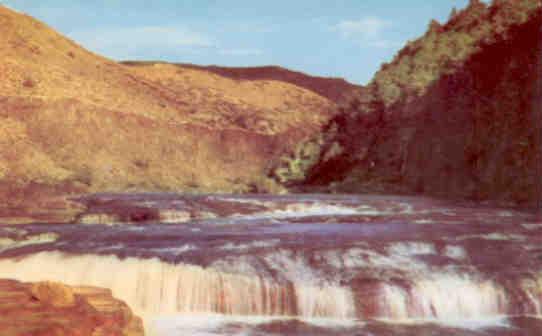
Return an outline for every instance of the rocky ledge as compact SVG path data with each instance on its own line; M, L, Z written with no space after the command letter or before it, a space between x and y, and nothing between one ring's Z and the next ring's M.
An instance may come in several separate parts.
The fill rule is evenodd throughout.
M144 335L142 320L133 314L128 306L123 302L114 298L109 290L90 287L70 287L57 283L50 282L30 283L23 283L12 280L0 280L0 334L6 336L67 336L72 335L87 336L140 336Z

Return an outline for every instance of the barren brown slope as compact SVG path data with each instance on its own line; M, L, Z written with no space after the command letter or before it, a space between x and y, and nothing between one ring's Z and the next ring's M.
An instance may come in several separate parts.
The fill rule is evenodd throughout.
M335 102L339 102L343 100L348 93L361 88L361 86L353 84L341 78L333 78L313 76L303 73L276 66L242 67L205 66L183 63L174 63L174 65L181 69L201 70L236 80L274 80L289 83L306 89L314 92ZM137 61L126 61L122 64L133 66L146 66L156 64L167 64L169 63L147 61L143 62Z
M239 81L218 75L208 71L164 63L156 63L131 67L132 72L143 78L172 90L176 95L191 103L191 119L202 122L208 125L229 126L239 127L266 134L274 134L297 128L304 123L311 125L321 125L329 119L332 111L330 103L324 97L319 97L312 92L282 81L272 80Z
M197 80L174 86L164 79L175 78L169 69L156 68L149 72L139 71L91 53L34 19L0 6L0 168L0 193L30 185L46 185L58 189L90 191L158 190L228 191L273 190L273 184L264 177L268 166L278 155L309 135L328 119L334 103L307 90L286 83L257 81L246 84L235 83L205 72L189 74ZM213 82L226 83L212 86Z

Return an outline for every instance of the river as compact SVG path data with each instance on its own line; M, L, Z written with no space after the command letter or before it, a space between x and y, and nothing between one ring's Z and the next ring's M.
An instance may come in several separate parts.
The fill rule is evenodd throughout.
M24 281L54 280L73 285L90 285L108 288L144 318L148 333L160 336L195 335L399 335L409 336L440 335L542 335L542 222L531 212L519 209L506 209L465 202L454 202L424 198L391 196L303 195L276 196L262 195L216 195L140 194L129 195L99 194L82 198L89 211L74 224L43 224L0 226L0 278L12 278Z

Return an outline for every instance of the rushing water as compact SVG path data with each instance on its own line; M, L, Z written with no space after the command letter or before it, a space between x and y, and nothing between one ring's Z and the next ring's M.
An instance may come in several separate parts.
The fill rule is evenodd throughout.
M421 198L321 195L283 196L223 196L219 195L183 196L170 194L104 195L83 198L89 209L77 224L63 225L39 224L0 227L0 278L13 278L25 281L54 280L74 285L91 285L109 288L144 318L149 332L162 336L195 335L486 335L542 335L542 237L542 224L532 213L463 203L458 204Z

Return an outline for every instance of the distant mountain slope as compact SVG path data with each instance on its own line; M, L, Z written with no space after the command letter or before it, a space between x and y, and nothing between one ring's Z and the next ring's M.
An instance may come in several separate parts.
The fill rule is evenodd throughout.
M424 37L408 44L390 64L385 64L367 88L351 97L321 135L296 151L275 170L275 177L285 183L302 183L306 186L318 186L337 191L362 192L369 191L423 193L453 197L484 199L495 199L531 202L540 195L537 164L540 160L541 110L542 102L540 81L542 76L540 61L542 38L541 2L537 0L497 0L490 6L478 1L472 0L467 8L454 14L445 26L433 21ZM304 169L303 173L296 172L300 167Z
M308 90L284 82L268 81L237 82L203 71L191 71L183 73L190 79L186 82L177 80L177 68L158 66L148 69L128 67L87 51L35 19L0 6L0 134L0 192L32 185L42 185L62 190L100 191L151 190L200 191L277 191L279 187L266 178L267 167L285 151L315 132L330 119L335 103Z
M244 67L204 66L182 63L171 63L182 69L190 69L207 71L218 75L236 80L272 80L284 82L292 84L314 92L334 102L339 102L351 91L361 88L361 86L350 83L341 78L330 78L313 76L283 68L278 66ZM138 66L158 64L169 64L161 62L148 62L126 61L122 64L133 66Z
M191 110L190 119L199 121L208 125L213 124L224 126L234 126L259 132L265 134L273 134L286 131L296 127L305 122L309 125L321 125L330 119L334 104L308 90L293 85L282 81L268 80L238 81L205 71L163 63L158 63L150 65L143 65L131 68L132 72L141 78L166 87L178 97L183 97L184 101L189 102ZM308 111L319 111L313 114Z

